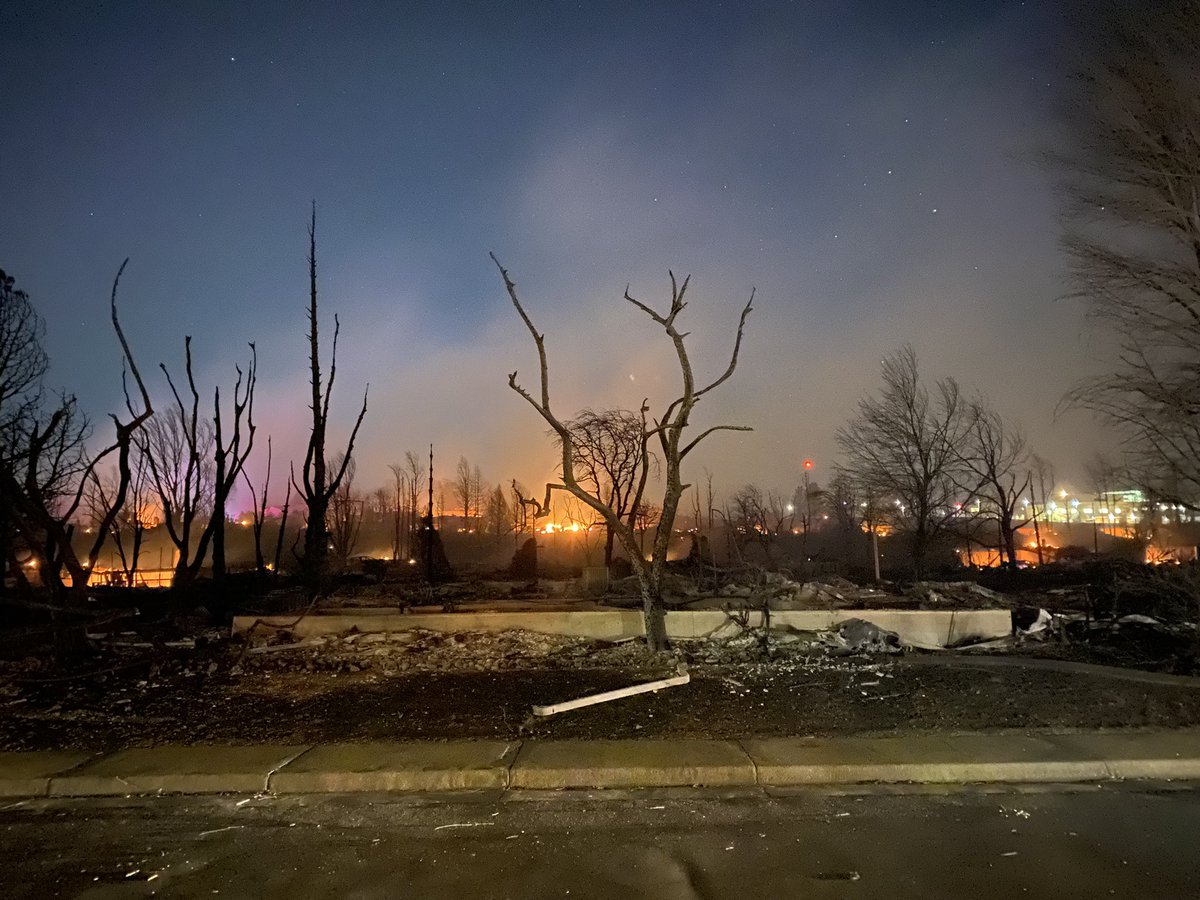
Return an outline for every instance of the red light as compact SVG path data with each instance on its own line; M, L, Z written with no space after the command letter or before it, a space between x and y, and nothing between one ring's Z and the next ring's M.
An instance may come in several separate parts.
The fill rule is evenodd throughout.
M814 465L812 459L805 459L803 462L803 468L807 470L812 469Z

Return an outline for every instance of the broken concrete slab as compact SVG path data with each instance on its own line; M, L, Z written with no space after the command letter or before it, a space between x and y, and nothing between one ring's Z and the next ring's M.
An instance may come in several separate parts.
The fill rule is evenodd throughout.
M440 743L395 743L341 744L316 747L270 777L269 789L276 793L301 793L367 791L433 791L499 788L507 787L509 767L519 745L515 742L489 741Z
M742 745L756 766L761 785L783 785L888 782L955 783L986 782L1040 782L1097 780L1112 777L1104 758L1086 744L1074 747L1061 746L1044 735L1003 734L999 735L909 735L895 738L777 739L742 740Z
M271 774L309 749L309 745L286 746L193 746L126 749L100 758L79 768L51 778L48 794L53 797L98 796L156 793L253 793L265 790Z
M47 796L51 778L71 770L95 758L97 754L84 751L43 751L39 752L0 752L0 797Z
M743 749L734 741L687 740L657 741L653 740L535 741L523 743L510 772L510 786L514 788L547 789L558 788L591 788L754 785L757 781L754 765Z

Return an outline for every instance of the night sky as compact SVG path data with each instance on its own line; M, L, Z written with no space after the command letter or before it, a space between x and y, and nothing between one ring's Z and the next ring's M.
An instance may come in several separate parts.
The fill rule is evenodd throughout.
M696 368L716 375L726 364L738 312L753 286L758 293L737 375L698 407L697 424L740 423L757 430L711 437L684 476L712 468L719 493L749 481L791 493L803 457L815 458L821 483L836 455L833 433L877 380L880 358L910 340L929 379L951 374L1023 424L1038 451L1075 482L1104 438L1082 412L1053 417L1062 392L1103 357L1076 303L1058 300L1066 287L1052 177L1035 158L1064 139L1053 112L1065 86L1065 34L1049 2L560 3L7 3L0 5L0 263L32 297L47 320L53 384L68 387L99 422L120 404L120 354L107 321L107 293L122 258L131 257L119 299L134 353L162 399L161 361L180 371L184 334L191 334L205 396L216 378L227 384L250 339L260 348L259 435L274 434L277 458L302 455L306 412L306 219L316 198L322 318L343 322L334 414L343 435L368 380L372 396L358 456L361 487L385 484L386 464L435 441L444 477L464 454L493 482L538 484L552 474L554 455L540 419L505 384L508 371L536 387L536 354L487 254L505 262L549 348L556 411L617 405L663 407L678 383L669 341L620 298L625 288L661 308L669 295L668 269L693 276L686 321Z

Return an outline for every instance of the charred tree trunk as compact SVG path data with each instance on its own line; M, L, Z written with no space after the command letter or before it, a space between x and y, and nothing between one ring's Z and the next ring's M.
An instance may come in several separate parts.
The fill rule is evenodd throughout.
M361 408L348 440L340 465L331 476L327 466L326 443L329 405L336 374L336 355L340 324L336 314L328 381L323 382L320 369L314 203L309 229L310 246L308 259L310 280L309 331L311 405L312 426L302 472L302 483L294 485L308 507L301 572L310 596L315 597L327 591L329 575L329 535L327 517L330 501L340 486L352 459L354 443L367 409L367 393L365 389Z
M511 388L533 406L558 437L561 449L562 484L547 484L544 506L548 510L553 490L568 492L600 515L629 551L642 594L647 645L656 650L666 649L667 639L661 581L678 506L684 487L679 470L683 460L705 437L718 430L751 430L743 426L714 425L680 446L694 407L703 396L726 381L736 369L745 322L752 309L753 291L739 319L732 357L724 373L704 387L697 387L685 344L686 335L677 330L675 321L684 308L688 279L680 285L671 272L672 299L669 312L664 316L626 292L624 298L663 329L674 345L683 383L683 393L668 405L661 418L655 420L653 428L648 428L644 420L649 408L643 404L641 435L643 449L652 436L656 436L662 449L665 489L651 558L648 562L639 550L633 523L643 496L649 469L643 465L627 519L622 521L609 503L585 488L577 479L575 441L571 428L553 413L550 403L548 365L543 338L519 301L515 285L493 254L511 301L530 333L539 356L540 399L518 384L516 371L507 379Z
M281 514L279 528L276 539L273 560L273 570L278 575L280 568L284 538L286 532L287 522L290 510L290 500L292 487L292 483L290 480L287 485L287 490L284 504L281 510Z

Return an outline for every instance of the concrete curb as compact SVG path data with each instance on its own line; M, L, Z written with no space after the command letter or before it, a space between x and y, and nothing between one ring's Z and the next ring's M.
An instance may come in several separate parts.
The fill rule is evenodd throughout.
M48 782L48 795L54 797L100 796L158 793L202 794L207 793L255 793L266 790L272 774L297 759L309 749L306 745L233 747L223 746L196 746L129 749L99 757L69 771L50 775Z
M153 794L372 792L704 786L749 786L772 787L869 783L977 783L1086 782L1110 779L1200 780L1200 729L1151 732L920 734L875 738L774 738L733 741L688 740L427 742L238 747L202 746L130 749L109 754L64 751L0 753L0 797L69 797Z
M523 744L510 772L510 787L530 789L659 787L699 785L712 786L756 785L756 767L744 748L736 741L695 740L604 741L528 741Z
M267 788L272 793L302 793L388 791L436 791L504 788L508 786L509 772L520 745L516 742L477 741L445 743L379 743L326 745L312 748L291 764L273 774Z

